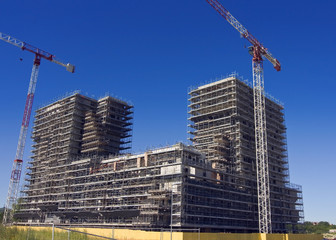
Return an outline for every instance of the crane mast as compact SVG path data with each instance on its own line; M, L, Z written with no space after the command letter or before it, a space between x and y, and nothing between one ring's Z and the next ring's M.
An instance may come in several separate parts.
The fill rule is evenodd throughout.
M23 162L23 157L26 140L29 124L33 103L36 86L41 58L43 58L56 63L66 68L66 70L73 73L74 71L74 66L70 64L65 64L59 61L55 60L54 55L39 49L31 45L14 38L6 34L0 33L0 39L20 48L31 52L35 54L35 57L31 75L30 80L24 111L23 118L21 125L18 143L14 162L13 163L7 197L3 219L3 224L9 223L12 219L14 211L13 207L16 203L20 180Z
M278 60L274 58L270 52L236 19L232 15L229 11L224 8L217 0L205 0L223 17L240 33L242 37L246 38L252 45L250 48L252 56L253 84L254 106L255 134L256 157L257 179L258 203L259 231L261 233L272 233L271 214L270 195L268 161L267 138L265 104L264 77L263 70L263 57L264 57L271 62L277 71L281 71L281 66Z

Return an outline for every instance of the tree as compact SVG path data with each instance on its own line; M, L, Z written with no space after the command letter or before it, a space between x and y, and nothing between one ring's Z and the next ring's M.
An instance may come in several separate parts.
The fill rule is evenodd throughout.
M1 208L0 211L0 224L2 224L4 211L4 208Z
M317 224L313 224L312 222L305 222L299 226L299 229L302 230L303 233L312 233L319 234L328 233L330 229L336 229L336 225L329 224L329 222L323 221L322 221Z

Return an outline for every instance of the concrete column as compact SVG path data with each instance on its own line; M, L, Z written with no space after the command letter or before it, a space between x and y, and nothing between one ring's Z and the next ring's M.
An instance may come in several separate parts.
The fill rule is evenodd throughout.
M138 157L137 160L137 166L138 168L141 167L141 157Z
M149 166L148 165L148 155L147 151L144 155L145 167Z

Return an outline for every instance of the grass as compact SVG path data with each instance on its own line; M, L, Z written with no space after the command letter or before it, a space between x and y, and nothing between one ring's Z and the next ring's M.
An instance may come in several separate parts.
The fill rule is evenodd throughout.
M1 223L0 226L0 240L51 240L52 238L52 230L37 230L29 229L25 230L14 227L4 227ZM70 234L70 240L98 240L103 238L98 238L90 237L84 234L72 232ZM68 240L68 232L66 231L55 231L54 236L54 240Z

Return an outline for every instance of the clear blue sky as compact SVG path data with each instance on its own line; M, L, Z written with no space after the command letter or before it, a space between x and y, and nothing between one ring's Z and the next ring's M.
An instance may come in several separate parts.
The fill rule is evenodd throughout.
M34 105L34 110L76 89L92 97L99 97L108 92L123 99L131 101L135 105L133 148L135 152L187 140L187 92L189 86L196 86L235 71L251 81L251 58L244 47L249 42L240 38L238 33L203 0L163 0L63 1L22 1L2 1L0 11L0 31L55 54L58 58L76 64L77 72L72 75L56 64L45 61L41 64ZM274 1L220 0L227 9L257 38L261 41L282 64L284 70L277 72L265 61L265 87L268 92L285 103L291 182L302 185L306 220L336 222L335 191L336 152L335 101L336 78L335 73L336 39L336 1L330 0L313 1L293 0ZM12 164L14 159L33 59L33 55L2 41L0 45L1 87L0 150L1 167L0 172L0 207L5 203ZM24 161L30 159L31 141L28 135Z

